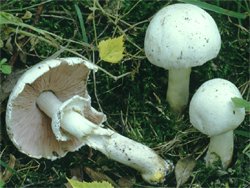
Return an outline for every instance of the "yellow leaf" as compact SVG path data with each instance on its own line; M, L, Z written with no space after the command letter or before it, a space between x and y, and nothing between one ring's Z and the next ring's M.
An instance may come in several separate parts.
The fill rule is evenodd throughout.
M109 183L104 181L102 182L96 182L96 181L88 183L89 182L81 182L73 179L69 179L67 178L68 181L73 188L115 188Z
M110 39L110 38L106 40L101 41L98 46L99 50L100 58L104 61L112 63L118 63L122 59L124 55L123 53L125 48L124 47L124 39L123 35L121 36L116 38Z
M32 18L32 13L30 11L26 11L23 17L21 18L24 19L28 19Z

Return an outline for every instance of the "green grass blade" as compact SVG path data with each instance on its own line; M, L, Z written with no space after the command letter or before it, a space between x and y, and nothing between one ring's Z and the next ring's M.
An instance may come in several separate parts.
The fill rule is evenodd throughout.
M4 167L5 168L13 174L14 174L18 173L13 169L9 167L9 165L0 159L0 166Z
M240 19L245 19L248 15L249 17L249 12L247 13L241 13L229 10L219 7L215 5L210 4L205 2L202 2L198 0L177 0L180 2L188 3L199 6L200 7L204 9L208 10L221 14Z
M249 131L239 130L235 130L234 133L236 134L247 138L250 139L250 135Z
M78 5L76 4L74 4L75 9L77 14L78 20L79 18L80 25L82 36L84 42L88 43L88 41L86 33L86 29L85 28L83 19L81 11Z

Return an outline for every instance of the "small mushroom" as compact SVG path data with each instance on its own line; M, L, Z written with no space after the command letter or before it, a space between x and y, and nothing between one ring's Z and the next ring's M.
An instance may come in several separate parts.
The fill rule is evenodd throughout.
M11 140L18 149L31 157L38 158L43 157L52 160L65 156L68 152L77 150L85 144L103 153L108 157L131 167L139 171L145 181L153 184L163 182L167 173L171 171L173 165L169 162L164 160L154 151L148 147L123 136L109 129L105 129L102 124L106 119L105 115L91 107L91 99L88 94L86 86L90 70L97 70L97 67L91 63L80 58L63 58L48 60L37 64L24 73L15 86L9 98L6 113L6 121L7 131Z
M220 158L223 167L227 168L231 162L233 154L234 143L233 136L233 130L237 128L241 123L244 119L245 115L245 108L236 108L233 103L231 99L234 97L242 98L241 93L234 84L224 79L217 78L208 81L202 84L193 96L190 102L189 112L190 120L191 124L197 129L201 132L209 136L210 140L209 146L207 154L205 158L207 165L211 165Z
M191 67L199 66L216 57L220 50L221 44L221 38L216 24L212 17L205 11L197 6L189 4L175 4L164 7L156 13L150 22L145 35L144 47L146 56L151 63L164 69L169 70L169 74L167 95L167 99L172 109L177 112L181 112L187 104L189 96L189 84L191 69Z

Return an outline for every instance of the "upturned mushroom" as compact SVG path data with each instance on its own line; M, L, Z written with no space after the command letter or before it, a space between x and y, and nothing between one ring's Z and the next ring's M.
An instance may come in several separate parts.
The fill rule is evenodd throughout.
M48 60L37 64L23 74L14 88L9 98L6 113L6 123L8 135L16 147L22 152L32 157L37 158L43 157L52 160L65 156L68 152L77 150L85 144L101 152L108 157L133 168L140 172L144 180L152 184L163 182L166 175L171 171L172 167L171 163L162 159L157 153L148 147L140 143L136 142L109 129L105 129L102 123L106 120L106 116L100 112L91 107L91 99L88 94L86 86L90 70L96 71L98 68L91 63L80 58L63 58Z
M151 63L168 70L168 86L166 99L169 103L171 108L176 112L181 112L188 103L189 93L189 84L191 69L193 67L202 65L206 62L216 57L220 50L221 44L221 38L216 24L212 17L205 11L197 6L189 4L174 4L165 7L158 11L153 17L146 31L144 43L144 48L146 56Z
M223 167L227 168L231 162L233 154L234 142L234 138L233 130L237 128L241 124L244 119L245 115L245 108L238 108L233 105L232 98L235 97L242 98L241 93L234 84L224 79L217 78L208 81L202 84L195 93L192 98L190 102L189 112L190 120L191 124L197 129L210 137L210 141L206 157L205 158L207 166L210 166L216 161L220 158Z

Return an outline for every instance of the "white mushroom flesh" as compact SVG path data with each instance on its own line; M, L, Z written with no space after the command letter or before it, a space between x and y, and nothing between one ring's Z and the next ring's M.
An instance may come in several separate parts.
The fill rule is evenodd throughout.
M218 55L221 45L221 38L216 24L212 17L205 11L197 6L189 4L173 4L163 8L154 15L147 29L145 39L144 46L146 55L150 62L155 65L166 69L177 68L187 68L201 65Z
M87 96L86 83L90 69L93 68L90 63L80 58L65 58L61 59L52 59L37 64L24 73L19 79L17 83L9 97L6 112L6 126L8 135L16 147L22 152L32 157L39 158L44 157L53 160L65 156L68 152L77 150L84 145L83 143L78 141L77 138L73 138L62 143L61 141L57 140L52 131L51 125L51 120L48 116L41 112L36 103L36 100L42 91L52 90L61 101L64 101L70 98L74 95ZM96 114L90 117L91 121L102 122L104 117L103 114L92 112Z
M242 98L241 94L235 85L228 81L223 79L217 78L218 79L213 79L206 82L201 85L194 95L191 100L189 109L190 121L193 126L201 132L211 137L211 141L206 159L208 165L214 162L215 157L211 157L215 151L220 158L225 169L229 164L232 157L233 151L233 136L232 131L239 126L244 119L245 115L245 108L236 108L231 99L234 97Z
M27 71L20 79L10 95L7 107L6 118L7 131L11 139L17 148L22 152L32 157L37 158L43 157L53 160L64 156L67 152L76 150L86 144L100 151L108 157L131 167L137 170L141 173L144 180L152 184L163 182L167 173L172 170L172 164L164 160L154 151L148 147L123 136L109 129L104 129L102 123L106 120L106 116L102 113L95 110L91 105L91 100L87 92L86 85L90 69L97 70L92 64L79 58L62 58L64 59L49 60L39 63Z
M141 174L144 180L152 184L163 182L167 173L168 173L173 169L172 164L164 160L150 148L144 145L134 141L115 132L109 129L104 129L102 125L98 125L93 123L84 117L84 108L89 104L87 100L78 96L74 96L74 98L67 101L63 103L57 99L55 95L51 92L44 92L37 98L37 104L42 111L46 113L50 117L52 117L52 125L53 131L55 126L60 126L65 134L69 134L83 141L87 145L101 152L108 157L114 160L138 170ZM65 135L63 135L58 138L62 139ZM73 101L77 98L77 102ZM50 109L56 109L54 111ZM55 104L55 107L52 106Z
M175 90L173 91L168 91L167 99L174 111L180 112L184 108L188 101L190 68L192 67L199 66L216 57L219 52L221 45L221 38L216 24L212 17L205 11L197 6L189 4L173 4L163 8L154 15L147 29L144 44L145 54L150 62L155 65L163 68L169 70L169 80L168 90ZM185 80L181 80L180 76L183 74L185 75ZM177 101L183 96L182 102ZM179 69L182 72L177 73ZM174 72L174 75L170 72Z

